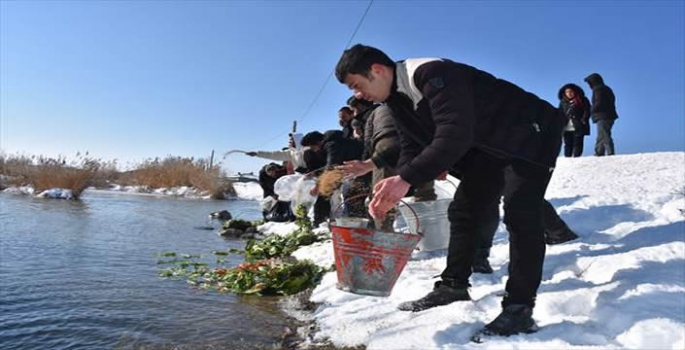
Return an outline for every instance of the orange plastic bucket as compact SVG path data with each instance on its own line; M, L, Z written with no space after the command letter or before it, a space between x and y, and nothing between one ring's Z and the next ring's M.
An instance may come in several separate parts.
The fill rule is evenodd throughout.
M341 290L357 294L377 296L389 296L397 280L421 238L420 234L389 233L365 228L337 226L330 223L338 282L336 287ZM417 226L416 232L420 232Z

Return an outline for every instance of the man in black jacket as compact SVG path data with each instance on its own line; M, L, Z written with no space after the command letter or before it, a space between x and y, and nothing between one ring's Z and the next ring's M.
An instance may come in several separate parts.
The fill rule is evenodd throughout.
M344 138L342 131L336 130L330 130L322 134L316 131L306 134L301 141L301 145L309 148L310 154L305 159L326 159L321 168L326 169L332 169L336 166L341 165L346 161L355 160L361 160L364 149L363 142L357 140ZM360 178L356 178L350 188L345 194L345 198L349 198L369 191L368 185L370 181L370 177L364 177ZM348 215L359 217L365 216L364 198L359 198L346 203L348 210ZM315 215L314 224L318 225L324 216L322 211L320 216ZM317 203L328 200L320 196L317 199ZM325 204L318 204L321 209L325 208ZM317 209L315 202L315 214Z
M344 138L342 131L336 130L330 130L322 134L316 131L306 134L301 141L301 145L309 148L313 151L325 156L326 162L324 167L331 168L337 165L341 165L344 161L361 159L364 148L362 141Z
M604 84L603 78L597 73L592 73L584 79L592 90L592 97L591 118L593 122L597 124L597 136L595 148L595 156L614 155L615 153L614 142L612 138L611 130L615 121L618 117L615 105L615 96L612 89Z
M374 187L374 197L368 208L373 218L382 218L407 192L410 186L435 179L445 170L458 170L463 177L448 211L451 233L446 267L432 292L418 300L401 304L400 310L417 311L458 301L471 300L468 291L477 233L483 222L482 217L504 192L505 221L510 235L510 275L506 285L507 294L502 303L503 312L477 334L509 335L536 331L537 327L532 317L536 293L541 281L545 249L543 226L543 198L560 149L562 127L568 121L555 107L515 85L472 67L444 59L410 59L396 63L378 48L356 45L344 52L336 67L336 78L353 90L356 97L377 102L384 102L392 109L401 142L401 151L397 175L383 180Z

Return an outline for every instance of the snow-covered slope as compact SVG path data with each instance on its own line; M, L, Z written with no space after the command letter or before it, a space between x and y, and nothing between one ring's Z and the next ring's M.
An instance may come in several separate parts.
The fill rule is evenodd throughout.
M541 328L539 333L490 339L484 344L469 343L469 336L500 313L501 295L507 275L508 249L507 233L503 225L499 226L490 259L495 271L492 275L472 275L471 302L460 302L416 313L398 311L396 307L401 302L421 297L431 290L436 275L444 269L446 252L415 253L400 277L391 296L385 298L356 295L336 290L336 273L328 273L310 298L321 305L314 316L320 327L317 338L328 338L337 346L367 345L369 349L542 348L624 348L685 349L685 218L680 210L685 208L685 152L673 152L566 159L560 159L546 196L581 239L561 245L548 247L542 284L539 290L534 316ZM331 243L303 248L295 254L300 258L311 258L326 266L333 261Z

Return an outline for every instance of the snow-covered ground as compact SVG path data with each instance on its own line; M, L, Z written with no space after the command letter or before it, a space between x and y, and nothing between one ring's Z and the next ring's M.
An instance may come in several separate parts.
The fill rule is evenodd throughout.
M263 197L263 191L257 182L247 182L243 183L237 182L232 184L236 192L238 198L254 200L261 200Z
M143 186L130 186L112 185L109 189L103 189L87 188L86 191L98 192L99 191L127 194L161 196L210 199L210 194L199 190L193 187L183 186L168 188L149 189ZM35 195L37 197L45 198L68 199L73 198L71 191L66 189L55 188L47 190L37 194L33 188L29 186L23 186L19 187L9 187L2 192L13 194ZM234 187L238 198L250 200L261 200L263 192L260 186L254 182L248 183L234 183Z
M685 349L685 217L681 211L685 206L685 151L568 159L560 159L546 196L562 217L580 236L579 240L556 246L548 246L542 284L539 290L534 316L541 330L534 334L489 339L483 344L470 343L470 335L499 314L501 297L507 277L508 235L501 224L495 237L490 261L495 271L490 275L476 274L472 275L471 302L460 302L415 313L396 310L399 303L419 298L431 290L435 275L439 275L445 266L446 251L416 252L408 263L389 297L374 297L352 294L336 289L336 273L328 273L312 294L311 300L320 304L313 316L319 327L314 339L327 339L337 346L352 346L364 344L370 349L434 349L479 348L535 349L604 348ZM329 242L301 248L294 254L299 258L309 258L323 266L334 264L332 246ZM293 229L281 224L270 224L265 229L273 233L287 233Z

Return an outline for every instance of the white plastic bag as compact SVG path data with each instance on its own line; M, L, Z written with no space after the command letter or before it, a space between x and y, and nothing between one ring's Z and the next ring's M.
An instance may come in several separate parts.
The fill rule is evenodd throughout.
M274 191L279 196L279 200L284 201L291 201L293 209L298 205L314 202L316 197L311 195L310 192L316 185L315 179L311 178L306 178L306 175L301 174L284 175L276 181L274 185Z
M277 202L277 200L271 196L268 196L260 200L260 206L263 212L264 211L270 211Z
M280 200L285 201L290 201L295 195L295 184L303 175L300 174L284 175L275 181L274 188L274 192L278 195Z

